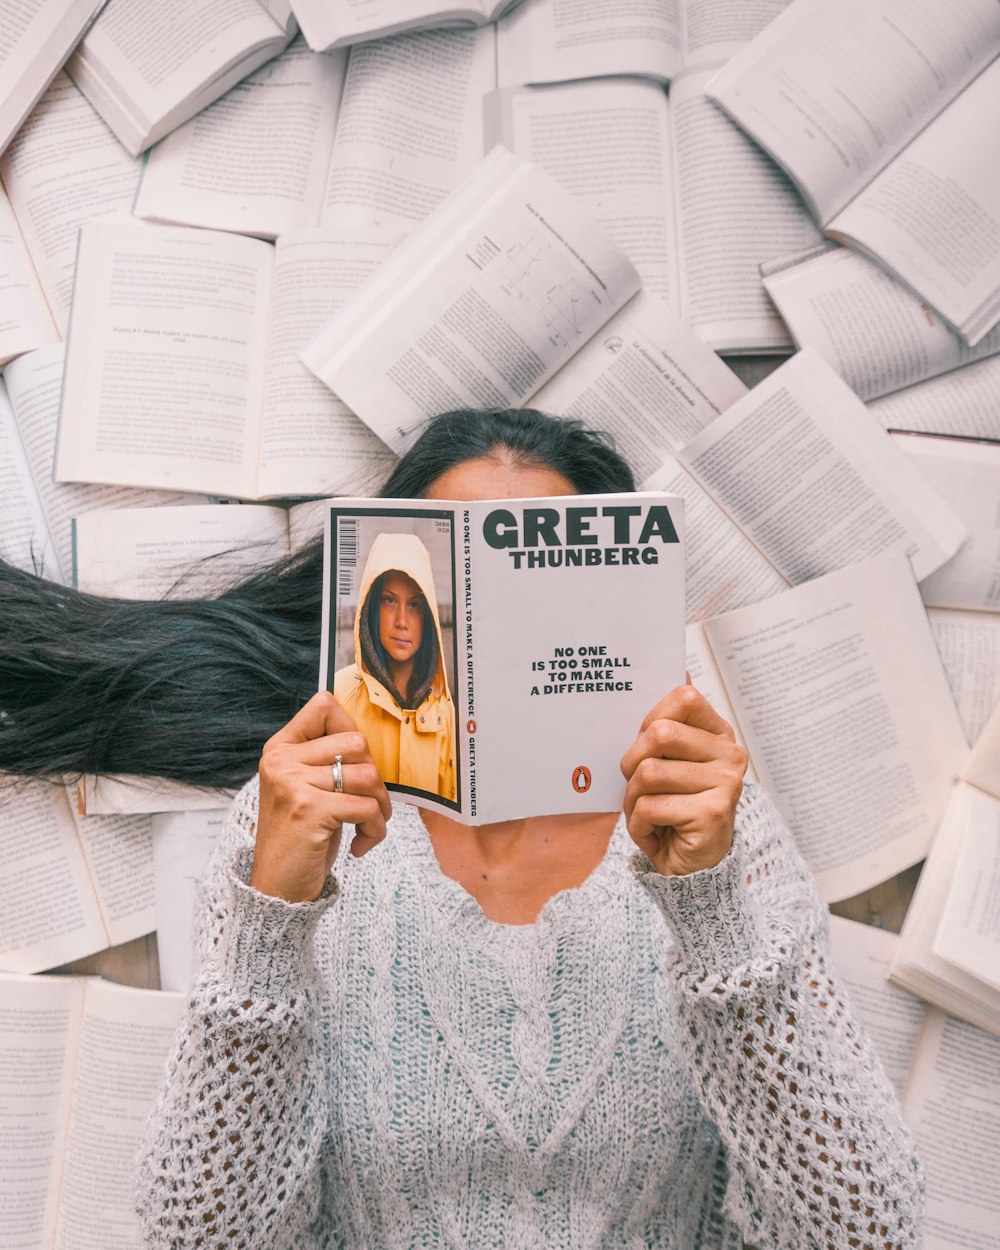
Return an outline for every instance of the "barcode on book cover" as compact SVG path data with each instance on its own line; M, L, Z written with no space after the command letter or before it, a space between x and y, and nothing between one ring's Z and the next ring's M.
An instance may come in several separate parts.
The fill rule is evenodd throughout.
M338 599L350 598L353 592L355 572L358 560L358 522L354 520L341 520L338 526L337 561Z

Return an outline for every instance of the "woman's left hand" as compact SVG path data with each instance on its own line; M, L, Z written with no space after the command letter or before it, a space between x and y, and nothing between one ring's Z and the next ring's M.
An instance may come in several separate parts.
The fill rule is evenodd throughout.
M622 758L621 769L627 781L624 809L629 834L662 875L684 875L715 866L724 858L732 844L736 809L748 760L746 751L736 743L733 729L692 685L676 687L652 709L645 719L635 742Z

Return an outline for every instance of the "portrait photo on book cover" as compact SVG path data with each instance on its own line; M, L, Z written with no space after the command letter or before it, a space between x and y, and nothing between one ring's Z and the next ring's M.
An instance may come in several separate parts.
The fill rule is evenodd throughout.
M364 736L386 787L425 794L457 807L456 725L453 695L456 665L454 620L455 572L452 513L380 513L373 511L333 512L331 543L333 602L331 606L332 691Z

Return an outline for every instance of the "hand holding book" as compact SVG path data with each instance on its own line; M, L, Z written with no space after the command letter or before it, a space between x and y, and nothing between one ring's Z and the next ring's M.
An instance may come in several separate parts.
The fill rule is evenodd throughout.
M249 882L258 891L295 903L319 899L339 847L344 822L358 826L350 850L358 858L383 840L391 806L387 791L374 764L364 736L358 733L349 715L328 691L320 691L277 733L265 744L260 765L260 801L254 860Z
M629 834L661 875L681 876L716 866L731 848L737 806L748 761L747 752L736 743L733 729L692 685L676 687L652 709L643 722L638 737L622 759L621 768L627 780L624 808Z

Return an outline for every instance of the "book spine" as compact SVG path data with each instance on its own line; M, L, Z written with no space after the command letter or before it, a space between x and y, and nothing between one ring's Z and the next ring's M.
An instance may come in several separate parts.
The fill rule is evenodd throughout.
M463 655L464 678L462 685L464 700L459 714L464 722L457 737L461 745L462 760L467 789L462 796L462 806L469 818L477 817L480 804L477 794L477 782L475 674L474 652L475 648L475 622L472 559L472 534L470 509L464 509L462 513L462 566L464 642Z

